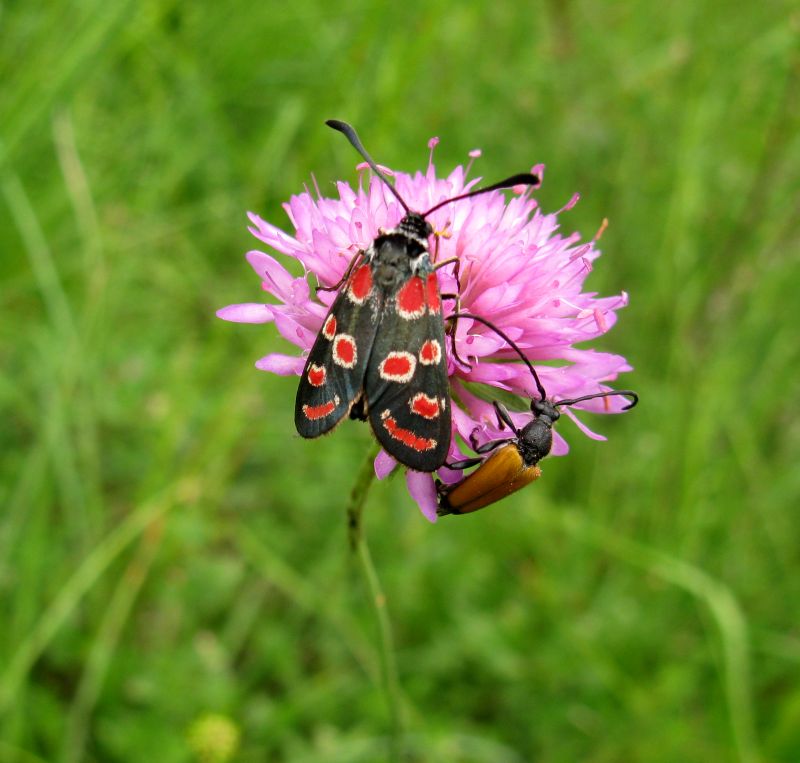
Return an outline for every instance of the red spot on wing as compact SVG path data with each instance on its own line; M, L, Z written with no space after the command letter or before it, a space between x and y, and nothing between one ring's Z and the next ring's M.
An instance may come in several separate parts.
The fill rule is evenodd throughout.
M441 358L441 347L438 340L426 340L421 347L419 354L420 362L426 365L430 365L437 364Z
M362 265L354 273L349 286L349 293L351 300L358 304L362 304L370 294L373 284L372 271L370 265Z
M383 363L383 369L386 374L389 375L401 376L407 374L411 369L411 364L408 358L404 356L394 356L386 359Z
M428 275L426 282L426 299L428 307L433 314L440 310L440 298L437 278L435 272Z
M321 386L325 383L326 377L326 370L323 366L319 366L312 364L309 368L307 375L308 380L311 385L317 387Z
M415 451L422 452L435 449L437 444L435 439L420 437L410 430L399 426L394 418L390 414L388 409L382 412L381 417L386 430L392 438L402 443Z
M379 364L379 373L382 378L389 381L406 382L412 378L416 367L416 358L410 353L403 351L394 351L389 353L385 359Z
M439 416L440 412L438 399L434 397L430 397L424 393L420 392L415 395L410 401L410 405L411 411L427 419L433 419Z
M336 336L334 341L333 352L334 361L339 365L347 368L351 368L356 364L357 353L355 340L351 335L341 334Z
M425 310L425 297L423 281L420 277L414 275L398 292L396 300L397 311L401 317L407 320L422 317Z
M329 340L333 339L335 335L337 326L337 322L335 316L330 314L324 324L322 332L325 337Z
M320 405L315 406L303 405L302 409L305 416L310 420L317 420L325 417L334 411L338 405L340 400L337 395L334 400Z

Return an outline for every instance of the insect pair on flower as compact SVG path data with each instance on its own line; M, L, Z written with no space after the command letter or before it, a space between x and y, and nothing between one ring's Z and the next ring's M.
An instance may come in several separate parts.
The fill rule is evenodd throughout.
M254 234L277 250L296 257L325 285L314 301L306 279L294 279L271 256L255 251L247 256L268 290L284 304L238 304L219 311L222 318L243 322L274 322L284 337L307 349L313 342L307 360L270 354L257 367L279 373L301 373L294 418L299 433L307 438L326 433L345 417L368 419L384 451L376 460L376 471L382 477L398 462L406 466L409 490L431 521L440 513L474 510L475 497L465 502L459 498L481 472L481 480L507 495L508 474L497 468L498 456L511 448L518 454L516 465L525 478L536 468L525 441L529 431L519 416L474 396L469 383L494 386L531 399L531 414L522 414L537 431L557 418L557 409L547 400L542 383L526 355L571 361L570 367L542 367L541 374L561 399L557 407L604 398L603 412L623 410L615 392L599 384L630 368L617 356L575 349L570 345L607 331L626 296L602 300L581 292L582 282L597 254L592 242L576 247L577 237L561 238L556 232L555 215L541 215L528 189L507 203L498 188L538 186L537 170L475 190L460 167L445 180L437 179L431 162L425 175L397 176L394 186L371 159L348 124L332 121L327 124L344 133L375 173L367 191L339 183L339 200L312 197L306 192L285 206L297 231L294 239L251 214ZM460 451L455 433L480 455L492 450L495 454L464 480L459 469L475 463ZM448 230L448 237L437 235L433 259L428 246L434 230ZM556 435L554 452L565 452L565 443ZM430 474L438 468L438 492ZM500 440L508 427L517 435ZM482 505L495 501L490 490Z

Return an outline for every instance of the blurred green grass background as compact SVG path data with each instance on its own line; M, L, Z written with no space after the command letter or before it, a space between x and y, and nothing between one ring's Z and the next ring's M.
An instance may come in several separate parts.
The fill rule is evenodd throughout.
M540 204L552 212L579 190L583 200L561 223L588 236L610 218L590 289L632 295L617 327L594 346L625 354L637 370L620 381L643 396L631 414L595 422L610 442L594 443L563 421L572 454L545 462L545 479L487 512L428 525L397 478L373 486L364 520L393 623L407 729L407 762L800 761L800 506L799 336L800 14L791 2L550 3L317 3L76 2L69 4L4 3L0 7L0 333L0 471L0 761L385 761L388 715L380 687L374 614L347 548L344 505L371 437L354 423L317 442L300 441L291 425L295 382L255 371L254 359L285 346L272 327L226 325L212 315L220 305L258 299L258 285L242 255L257 244L246 233L246 209L289 227L279 204L315 176L324 190L337 178L355 179L353 151L321 123L331 116L355 123L378 162L409 170L425 166L429 136L440 135L436 166L447 169L481 146L480 174L493 179L543 161L548 167Z

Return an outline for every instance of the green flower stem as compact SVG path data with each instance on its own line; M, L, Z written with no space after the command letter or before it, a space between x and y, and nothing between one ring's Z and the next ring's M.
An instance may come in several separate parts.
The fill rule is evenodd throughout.
M356 481L352 488L347 507L348 534L351 550L355 553L363 541L362 525L361 524L364 505L375 476L374 467L374 460L378 452L375 447L371 447L368 451L359 471Z
M374 608L379 632L381 675L384 692L386 696L391 725L390 732L390 760L394 763L401 760L401 742L403 727L401 716L398 678L391 624L386 605L386 598L379 581L363 531L362 514L367 495L375 476L373 464L377 451L371 447L361 468L351 493L347 509L348 532L351 549L358 557Z

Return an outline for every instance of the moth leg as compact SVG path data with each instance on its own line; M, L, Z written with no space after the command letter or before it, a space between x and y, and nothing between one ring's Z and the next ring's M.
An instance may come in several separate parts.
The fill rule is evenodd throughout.
M456 293L444 293L440 295L442 300L454 300L455 304L453 312L451 316L460 312L460 295ZM457 318L448 317L446 320L452 320L454 325L457 319Z
M442 295L442 298L455 299L454 313L459 313L461 308L460 295L461 290L460 273L461 260L456 257L444 261L435 267L438 268L447 264L455 263L455 265L453 273L456 283L457 290L455 294L448 293Z
M472 366L466 361L462 359L458 353L455 337L455 322L453 322L446 332L450 337L451 341L451 348L452 354L456 362L469 371L472 371Z
M449 264L457 263L455 270L457 274L460 263L460 257L454 256L442 261L435 264L434 269L435 271Z
M460 272L461 260L457 257L453 257L435 265L435 270L440 268L448 264L455 264L453 274L456 281L457 290L455 294L449 293L441 295L442 299L454 299L455 301L454 313L459 313L461 308L460 295L461 288L460 277Z
M439 231L434 231L433 235L435 240L433 256L431 259L431 262L435 263L438 258L439 248L439 242L441 238L451 238L452 234L448 229L450 223L448 222L443 230Z
M459 356L455 340L458 316L461 310L460 291L461 293L460 270L461 262L460 258L455 257L444 261L436 266L437 268L453 262L455 265L453 274L456 281L457 291L455 294L450 294L442 295L442 299L455 299L455 304L454 309L450 316L455 315L455 318L451 318L452 322L447 332L451 337L452 350L454 359L461 365L469 370L473 367Z
M337 291L349 278L353 270L358 259L363 256L364 252L363 250L359 250L351 260L344 274L337 284L329 287L318 285L315 288L315 292L322 291Z
M468 362L461 358L458 352L456 342L456 334L458 315L461 309L460 294L443 294L441 299L455 299L455 305L452 315L457 317L448 318L451 322L447 329L446 333L450 335L451 341L452 353L455 361L468 370L471 370L472 366ZM458 264L455 269L458 270Z

